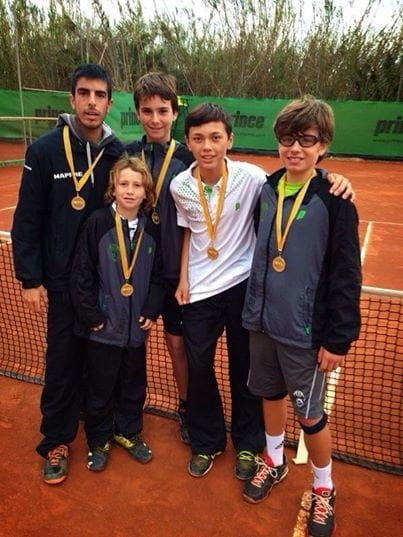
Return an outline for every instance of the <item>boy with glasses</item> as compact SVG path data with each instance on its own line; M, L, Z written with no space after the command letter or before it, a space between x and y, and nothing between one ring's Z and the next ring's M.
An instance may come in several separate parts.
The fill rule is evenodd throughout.
M330 195L326 171L314 168L324 155L333 137L334 125L333 112L328 105L310 96L306 96L284 107L275 121L274 129L279 145L279 155L284 167L273 174L263 188L260 200L260 217L256 248L246 294L242 325L250 331L251 362L248 385L252 393L263 398L267 455L258 461L259 467L255 476L245 484L243 496L248 502L257 503L265 499L274 485L279 483L289 472L284 451L284 438L287 414L286 397L289 396L304 433L313 471L312 499L308 523L308 536L313 537L330 537L334 532L335 491L331 474L331 438L324 406L326 375L342 365L352 342L358 338L360 323L359 303L361 284L360 250L358 232L358 215L351 201Z

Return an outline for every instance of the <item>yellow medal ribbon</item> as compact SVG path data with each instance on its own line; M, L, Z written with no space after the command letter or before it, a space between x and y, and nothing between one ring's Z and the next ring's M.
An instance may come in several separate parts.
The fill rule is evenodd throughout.
M66 158L70 169L73 180L75 185L76 195L72 200L71 204L74 209L79 210L83 209L85 206L85 202L84 198L80 197L79 193L88 180L95 167L102 156L104 149L101 150L92 164L78 181L75 173L74 164L71 145L69 134L69 128L66 124L63 129L63 139Z
M157 181L155 185L155 192L156 196L155 201L152 207L152 219L155 224L159 224L160 220L159 216L156 210L156 207L162 187L166 174L168 168L174 152L176 143L174 139L171 139L170 144L159 173ZM142 160L146 165L146 161L144 149L142 149Z
M199 166L195 169L195 176L197 183L199 193L199 197L211 242L211 244L207 250L208 257L213 260L217 258L219 254L218 250L214 246L217 230L223 207L228 177L225 163L224 162L222 173L222 183L219 190L218 200L214 222L212 220L207 202L203 189Z
M272 259L272 267L277 272L283 272L286 267L286 262L282 255L285 243L292 224L295 219L311 181L316 174L314 172L297 194L292 207L283 234L282 231L282 225L283 207L285 195L286 177L284 174L280 179L278 187L278 197L276 217L276 235L278 255Z
M138 255L142 239L144 232L144 228L141 229L133 256L129 267L126 249L123 233L121 218L116 210L115 217L115 223L118 242L121 264L125 282L121 287L121 294L124 296L129 296L133 293L134 289L132 285L128 283L134 268Z

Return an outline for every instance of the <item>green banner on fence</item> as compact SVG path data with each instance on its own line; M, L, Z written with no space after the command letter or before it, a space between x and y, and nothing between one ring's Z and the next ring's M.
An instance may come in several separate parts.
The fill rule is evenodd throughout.
M336 121L336 136L330 148L331 154L340 155L361 156L403 159L403 110L402 103L386 102L328 101L334 110ZM211 101L223 106L232 115L235 140L234 149L257 151L276 151L277 145L272 130L272 125L277 114L289 100L281 99L242 99L207 97L182 96L180 111L173 133L176 139L183 140L184 119L188 110L202 102ZM23 90L24 116L51 118L49 122L33 121L28 122L28 139L36 138L54 125L54 120L59 113L70 111L68 92L54 92L35 90ZM113 97L114 103L106 120L121 140L125 142L141 138L143 131L137 119L131 94L114 92ZM18 91L0 90L0 118L6 116L21 116L20 97ZM0 138L21 139L22 122L0 120Z

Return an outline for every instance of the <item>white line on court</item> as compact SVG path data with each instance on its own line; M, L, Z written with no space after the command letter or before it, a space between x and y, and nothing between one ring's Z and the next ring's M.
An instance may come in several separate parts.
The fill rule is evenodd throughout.
M8 207L0 208L0 212L9 210L14 209L17 207L15 206L10 206Z
M361 223L369 223L383 225L399 226L403 226L403 223L394 222L386 221L375 221L371 220L371 221L364 220L360 220Z
M361 249L361 264L363 264L366 256L368 246L370 239L372 233L373 223L372 221L369 221L365 234L364 240Z

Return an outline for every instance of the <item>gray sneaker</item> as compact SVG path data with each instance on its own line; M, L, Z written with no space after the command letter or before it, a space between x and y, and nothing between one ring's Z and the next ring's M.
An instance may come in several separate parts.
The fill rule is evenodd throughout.
M147 463L152 459L153 455L151 450L147 444L143 441L139 435L135 435L132 437L128 438L122 435L115 434L113 438L114 442L121 447L127 450L132 457L137 461L141 463Z
M258 458L257 454L247 450L242 450L237 452L236 457L236 464L234 469L234 473L237 478L244 481L249 480L253 478L258 468L258 464L257 460Z
M92 471L100 471L104 470L106 466L111 445L110 441L108 441L102 446L95 446L88 451L87 462L87 468Z
M213 454L192 454L191 458L188 465L188 472L194 477L201 477L207 474L211 469L213 465L214 458L223 452L219 451Z
M311 498L311 504L307 527L307 535L310 537L329 537L333 536L336 529L335 518L335 508L336 496L335 489L332 490L321 488L312 491Z
M264 500L268 495L275 484L277 484L285 478L288 472L288 465L286 457L284 456L282 465L274 467L269 465L267 459L257 458L258 468L254 477L249 481L244 484L243 497L246 501L253 503L258 503Z
M61 444L48 452L43 468L42 473L43 480L48 484L52 485L61 483L66 479L68 471L68 461L69 449L68 445Z

